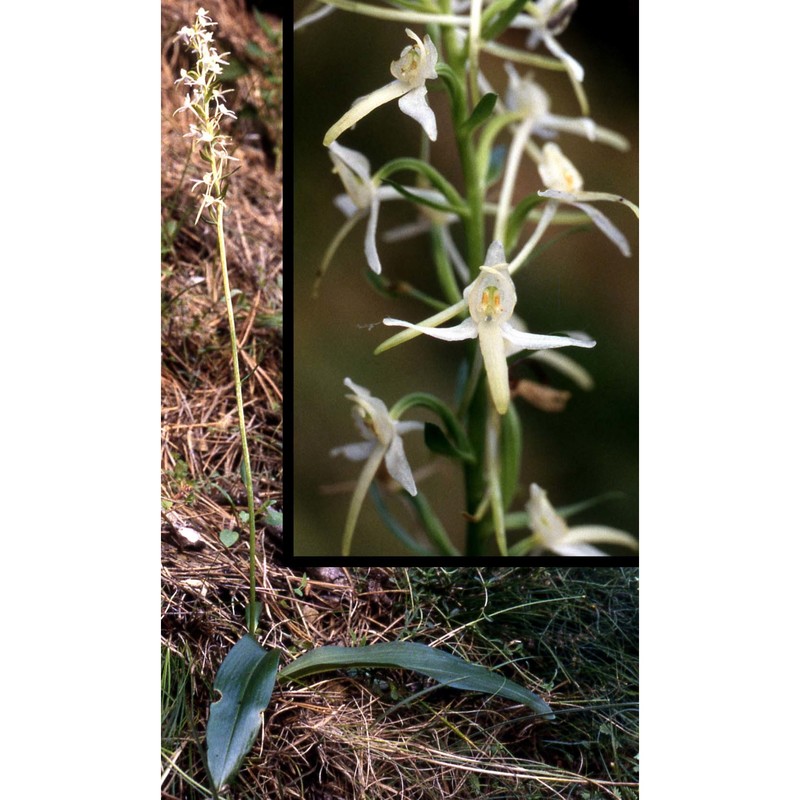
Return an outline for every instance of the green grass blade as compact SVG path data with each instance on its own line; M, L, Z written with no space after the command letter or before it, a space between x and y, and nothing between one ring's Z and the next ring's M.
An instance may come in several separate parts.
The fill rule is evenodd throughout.
M278 681L294 680L330 670L349 668L400 668L416 671L444 685L468 691L476 691L500 696L525 705L548 719L555 718L549 705L534 693L494 672L449 653L421 643L400 641L356 647L326 646L310 650L282 669L278 676Z
M211 706L207 730L208 767L214 785L218 789L233 779L246 755L250 751L262 722L261 714L268 704L272 694L278 666L279 650L266 652L249 633L237 642L227 655L219 669L214 685L215 689L221 693L221 698Z

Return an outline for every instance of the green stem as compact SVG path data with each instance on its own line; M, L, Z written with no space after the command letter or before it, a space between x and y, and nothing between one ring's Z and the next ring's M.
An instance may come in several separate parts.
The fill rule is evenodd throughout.
M488 535L487 524L491 522L484 514L477 514L479 508L485 495L485 469L484 465L486 438L485 433L487 422L488 402L488 393L479 388L474 393L467 408L465 424L470 444L476 456L475 463L464 463L465 492L467 511L474 518L468 518L466 538L465 555L470 556L481 555ZM480 351L473 345L472 361L481 359ZM485 378L481 370L478 387L484 387Z
M235 326L235 320L228 275L224 234L222 209L217 207L215 214L221 270L231 344L232 360L239 426L241 439L245 489L247 496L249 527L249 568L250 600L248 618L248 632L254 636L257 630L256 599L256 539L254 499L251 470L239 366L238 345Z

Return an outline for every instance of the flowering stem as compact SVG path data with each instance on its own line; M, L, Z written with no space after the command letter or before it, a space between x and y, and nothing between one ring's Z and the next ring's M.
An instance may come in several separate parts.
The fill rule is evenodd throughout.
M487 483L495 535L500 555L508 555L502 492L500 484L500 467L498 451L500 432L500 416L493 404L490 403L489 419L486 428L486 479Z
M488 391L478 391L474 393L472 400L468 407L465 425L471 446L476 455L475 464L464 463L466 506L473 518L468 518L465 555L470 556L481 555L487 538L490 532L489 528L490 522L485 515L477 513L485 494L485 472L484 465L486 438L485 434L489 402ZM482 358L476 343L470 342L473 362ZM485 384L485 378L481 375L480 384Z
M249 634L255 635L257 629L256 598L256 539L254 499L250 461L246 430L239 364L238 347L227 266L222 209L214 209L221 269L231 344L233 370L238 417L242 448L244 480L247 497L249 530L249 575L250 593L249 612L247 616Z

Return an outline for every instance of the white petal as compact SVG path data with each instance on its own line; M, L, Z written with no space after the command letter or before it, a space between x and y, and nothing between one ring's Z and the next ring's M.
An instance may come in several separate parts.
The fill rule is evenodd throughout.
M469 282L469 269L455 243L448 227L442 225L441 232L445 248L456 271L460 279L465 283Z
M545 27L541 33L543 41L552 54L558 58L573 75L578 82L582 82L584 77L584 71L580 63L567 53Z
M387 242L395 242L405 240L429 231L431 228L431 220L424 218L420 218L414 222L397 226L386 231L382 235L382 241Z
M417 491L411 469L405 455L402 440L399 436L395 436L385 455L385 461L387 469L390 475L401 484L406 491L413 496L417 495Z
M334 457L342 455L349 460L354 461L362 461L368 458L370 454L376 446L376 442L374 441L368 441L350 444L334 448L330 451L330 455Z
M569 543L563 541L553 544L549 549L558 555L567 556L606 556L609 555L589 544Z
M414 119L421 125L431 141L436 141L438 135L436 118L426 99L427 90L424 85L412 90L399 99L399 106L401 111Z
M503 247L500 241L495 240L490 245L488 249L484 266L493 266L507 263Z
M631 548L638 551L638 541L635 537L628 533L611 527L599 525L580 525L570 529L570 531L568 539L575 542L588 542L614 544Z
M618 228L601 212L592 206L584 203L577 202L573 204L589 216L594 223L620 250L627 258L631 255L630 247L626 238Z
M370 163L366 156L359 152L341 145L334 141L329 148L329 154L335 165L337 173L341 175L347 173L348 169L364 182L369 182L371 178Z
M503 414L507 412L510 399L510 390L508 376L508 368L506 358L502 327L495 322L486 322L478 326L478 337L486 371L488 384L493 401L499 414Z
M354 409L354 417L361 434L371 440L377 439L383 446L388 446L395 435L394 421L390 418L387 407L381 399L372 396L369 391L353 383L350 379L346 378L344 383L356 393L348 396L356 403L358 409ZM366 414L368 425L364 424L362 417Z
M378 215L380 204L379 198L375 196L372 201L365 237L365 252L368 264L375 274L381 274L381 265L376 246L376 238Z
M597 344L594 340L584 340L570 337L532 334L516 330L508 322L500 325L504 339L519 349L536 350L548 349L568 346L593 347Z
M395 429L398 435L403 435L409 432L416 431L424 429L424 423L416 421L400 421L395 424Z
M365 388L355 384L349 377L344 379L344 384L352 391L357 395L364 398L368 398L371 397L371 392Z
M345 194L340 194L335 197L333 201L338 210L342 212L346 217L351 218L363 210L358 207L349 195Z
M349 110L326 132L323 143L326 147L330 147L341 134L351 127L376 108L399 97L407 90L407 86L403 82L396 80L357 100Z
M417 325L403 321L391 318L384 318L383 323L388 326L396 326L408 328L435 338L447 341L459 341L474 338L478 336L477 326L471 318L462 321L459 325L448 328L442 328Z

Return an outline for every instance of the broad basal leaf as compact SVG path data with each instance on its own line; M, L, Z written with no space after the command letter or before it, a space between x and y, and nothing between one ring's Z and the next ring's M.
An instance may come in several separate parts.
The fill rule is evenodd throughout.
M381 667L410 669L427 676L444 685L460 689L498 695L527 706L547 719L555 718L549 705L536 694L494 672L447 652L433 648L425 644L401 641L354 647L326 646L310 650L282 669L279 676L280 681L302 678L322 672L336 669Z
M219 669L214 685L215 690L221 694L221 698L211 706L207 730L208 767L214 784L217 790L232 779L252 746L262 722L261 714L269 702L275 682L279 656L278 649L266 652L249 633L236 643L227 655Z

